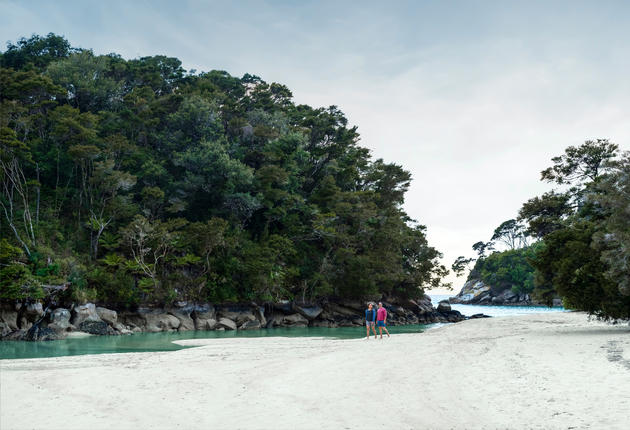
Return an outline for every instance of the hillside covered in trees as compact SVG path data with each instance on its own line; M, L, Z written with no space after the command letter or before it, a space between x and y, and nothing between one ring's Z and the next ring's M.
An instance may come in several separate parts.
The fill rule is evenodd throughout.
M489 242L477 242L472 247L478 254L477 258L458 257L452 267L456 273L463 273L468 265L476 261L466 283L471 292L475 283L481 281L495 297L507 290L514 294L529 295L541 302L551 306L555 297L560 297L568 308L585 311L604 319L630 319L630 153L621 151L617 145L605 139L587 141L579 147L569 146L563 154L552 159L553 165L541 172L541 180L556 185L555 189L525 202L519 212L518 218L506 221L497 228ZM502 243L504 249L498 252L494 249L497 243ZM478 284L477 293L484 287Z
M327 296L355 298L377 295L417 296L421 289L439 285L447 270L439 262L440 253L426 242L425 228L409 218L401 207L412 176L400 166L371 158L368 150L358 144L360 136L337 107L319 108L295 104L288 87L247 74L239 78L222 71L186 72L177 58L154 56L127 60L116 54L96 55L90 50L72 48L65 38L52 34L36 36L10 44L0 57L0 138L2 177L1 204L0 299L43 299L50 285L69 284L66 294L74 301L129 306L145 303L167 304L179 300L226 302L290 299L310 300Z

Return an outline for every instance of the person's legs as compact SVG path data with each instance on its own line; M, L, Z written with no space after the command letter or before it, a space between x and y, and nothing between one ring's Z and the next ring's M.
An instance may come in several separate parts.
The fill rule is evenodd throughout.
M370 323L368 322L366 322L366 326L367 338L369 341L370 333Z
M386 327L386 326L381 327L384 329L388 337L390 337L390 335ZM381 336L382 338L382 335Z
M377 336L374 323L372 321L371 325L374 336L375 340Z
M379 331L381 340L382 338L382 331L383 327L379 325Z

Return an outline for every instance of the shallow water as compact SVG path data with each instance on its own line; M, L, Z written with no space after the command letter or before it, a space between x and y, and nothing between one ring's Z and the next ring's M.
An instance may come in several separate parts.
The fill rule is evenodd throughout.
M327 337L341 339L353 339L365 336L365 327L352 327L332 328L311 327L307 328L280 328L244 331L198 331L163 333L140 333L128 336L93 336L46 342L0 341L0 359L37 358L93 354L162 351L172 351L186 348L172 343L174 340L249 337ZM451 308L468 316L481 313L495 317L503 317L535 313L564 312L564 308L550 308L542 306L485 306L452 304ZM441 324L423 325L389 326L391 334L408 333L418 333ZM448 299L449 295L429 294L435 307L440 300Z
M458 311L464 315L468 316L480 313L494 317L501 317L539 313L564 312L568 311L561 307L555 307L551 308L544 306L489 306L477 305L451 304L451 308ZM454 295L448 295L429 294L435 307L442 300L446 300Z
M189 339L196 339L266 337L327 337L339 339L353 339L365 336L365 327L350 327L332 328L310 327L308 328L279 328L244 331L197 331L162 333L141 333L125 336L92 336L45 342L0 341L0 359L37 358L92 354L158 351L172 351L186 348L171 342L176 340ZM393 326L388 327L391 333L419 333L437 324L417 325Z

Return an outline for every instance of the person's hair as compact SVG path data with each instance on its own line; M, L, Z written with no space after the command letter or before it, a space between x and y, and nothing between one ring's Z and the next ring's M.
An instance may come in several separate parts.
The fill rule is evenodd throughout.
M373 306L373 304L372 303L368 303L368 307Z
M382 306L382 302L377 303Z

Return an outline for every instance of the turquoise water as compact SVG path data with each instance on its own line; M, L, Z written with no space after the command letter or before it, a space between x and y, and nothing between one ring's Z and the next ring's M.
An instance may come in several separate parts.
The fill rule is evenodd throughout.
M489 306L475 305L451 304L451 308L458 311L464 315L468 316L480 313L494 317L502 317L520 315L541 313L564 312L568 311L561 307L555 307L551 308L544 306ZM447 295L429 294L435 307L441 300L445 300L455 295Z
M268 337L327 337L339 339L353 339L365 336L365 327L353 327L331 328L310 327L308 328L280 328L244 331L198 331L163 333L142 333L126 336L92 336L45 342L0 341L0 359L39 358L92 354L160 351L175 351L186 347L171 343L176 340L188 339ZM389 327L390 333L419 333L436 324L432 325L412 325Z
M322 328L312 327L310 328L281 328L245 331L199 331L164 333L141 333L128 336L93 336L46 342L0 341L0 359L37 358L92 354L161 351L172 351L186 348L172 343L176 340L189 339L252 337L327 337L339 339L349 339L360 338L365 335L365 327ZM495 317L501 317L537 313L559 312L566 311L562 308L511 306L485 306L452 304L451 308L468 316L481 313ZM393 326L389 328L391 333L419 333L438 324L431 325L417 325ZM440 300L448 299L449 295L430 294L435 307Z

